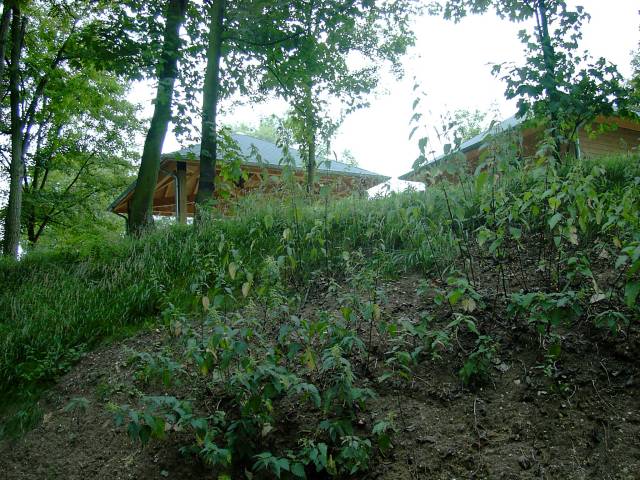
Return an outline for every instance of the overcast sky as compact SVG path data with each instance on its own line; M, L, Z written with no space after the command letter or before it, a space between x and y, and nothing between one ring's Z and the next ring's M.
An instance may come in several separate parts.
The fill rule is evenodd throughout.
M506 101L503 96L504 84L492 76L490 64L508 61L522 62L522 48L516 32L524 26L499 19L492 14L487 15L469 17L457 24L435 17L426 16L416 19L415 26L417 41L404 61L406 76L399 82L389 75L382 78L380 92L373 97L369 108L351 114L343 123L332 145L337 154L348 148L354 155L360 167L394 177L409 171L418 153L416 138L409 140L411 108L415 95L413 87L415 76L427 96L420 106L425 115L430 111L435 119L441 113L459 108L489 110L494 104L503 118L515 114L515 103ZM581 47L589 50L594 57L603 56L617 65L625 77L630 74L631 51L638 46L640 18L638 12L640 5L636 0L584 0L570 3L583 5L593 18L583 31L584 37ZM283 101L272 101L267 103L241 106L223 115L222 121L226 123L257 123L260 117L273 113L283 115L288 107ZM140 84L133 90L131 99L148 104L155 91L147 85ZM176 150L179 146L174 136L170 134L165 145L164 152Z

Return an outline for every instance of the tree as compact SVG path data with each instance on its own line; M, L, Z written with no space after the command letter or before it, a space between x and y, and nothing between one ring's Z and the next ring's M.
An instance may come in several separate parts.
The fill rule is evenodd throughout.
M9 29L11 21L11 13L13 8L8 0L3 2L3 7L2 14L0 18L0 59L6 59L6 50L8 41ZM5 63L3 60L0 64L0 79L3 79Z
M408 30L410 14L414 11L410 2L386 2L376 5L365 0L353 2L325 1L305 1L274 3L261 0L210 2L208 8L207 75L204 88L203 116L199 188L196 203L200 208L212 199L215 191L216 139L216 113L219 99L235 89L245 93L250 92L254 100L275 90L291 101L295 108L300 135L297 139L307 160L309 176L312 182L315 161L318 132L328 138L335 127L328 117L320 118L318 105L326 100L321 95L337 94L353 109L365 105L364 95L373 89L377 80L377 65L373 63L351 72L347 67L347 55L358 53L364 58L382 58L391 60L399 73L399 58L413 39Z
M109 222L100 221L110 198L116 195L129 183L134 153L130 147L136 142L133 135L138 129L134 106L125 99L125 85L112 75L96 71L89 67L76 70L64 70L45 90L45 100L40 111L34 136L34 147L24 155L27 173L24 179L23 222L29 243L34 246L48 230L59 238L63 235L68 238L71 232L87 235L87 226L93 231L97 224L112 226ZM89 217L92 221L85 221L83 217Z
M229 127L233 132L247 135L273 143L277 143L279 139L279 132L286 121L273 114L262 118L261 118L258 125L256 127L242 123L231 125Z
M352 152L348 149L344 149L341 154L340 157L340 161L343 163L348 164L346 165L357 167L358 165L357 159L355 157Z
M10 177L9 201L5 213L5 247L11 255L16 255L22 231L26 230L28 240L34 245L49 226L58 225L80 211L95 212L105 208L102 195L114 192L107 186L122 187L129 172L129 147L133 142L132 132L137 128L134 107L124 99L127 84L108 72L96 69L94 58L83 56L83 35L101 13L92 2L83 0L63 2L35 1L14 5L13 22L20 21L20 30L12 30L12 37L17 33L24 40L18 43L12 38L11 46L12 53L8 89L14 95L1 103L0 130L5 136L0 139L0 164Z
M164 37L162 48L157 64L157 77L158 81L154 106L154 111L146 137L135 189L129 208L128 223L128 230L131 234L138 235L153 221L151 213L155 188L159 171L162 149L172 115L171 111L174 87L177 75L177 66L181 47L180 29L185 19L187 4L187 0L168 0L166 6Z
M507 83L505 95L509 99L518 98L518 117L532 116L546 121L553 154L557 159L575 141L579 128L591 122L600 115L626 114L628 104L628 91L616 67L602 58L593 60L587 52L579 52L578 46L582 36L581 27L590 18L582 6L573 10L569 9L564 0L449 0L444 5L444 17L457 20L470 13L484 13L492 7L499 17L517 21L534 20L533 33L524 29L519 32L519 37L525 48L526 63L522 66L506 65L495 65L493 71Z
M640 107L640 41L638 48L632 53L632 57L631 66L633 71L631 80L630 85L632 92L632 102L633 108L637 111Z
M488 128L487 121L488 113L477 110L457 109L450 112L446 112L440 115L439 124L434 124L433 129L433 133L438 141L442 150L446 152L452 152L458 150L461 145L466 141L483 132ZM422 154L419 162L423 163L427 161L423 151L427 143L433 143L428 140L429 137L424 137L421 152ZM417 118L414 116L413 121L420 119L421 113Z
M264 61L268 73L262 86L267 90L274 89L293 106L291 117L294 123L294 138L299 144L307 169L307 191L312 192L317 160L318 143L328 143L340 123L340 119L333 118L329 111L329 105L332 101L338 103L343 109L342 115L367 105L367 96L377 85L381 66L389 61L397 75L401 74L399 59L415 39L409 28L409 19L419 9L409 1L386 2L321 0L311 1L292 1L292 18L302 29L293 49L273 48L263 51ZM361 65L356 67L349 66L355 57Z
M3 254L17 258L19 249L20 231L20 222L22 202L22 191L21 182L23 174L23 162L22 158L25 120L22 115L20 88L20 63L24 41L26 22L22 17L22 11L19 3L12 3L11 50L9 68L10 123L11 150L9 170L10 174L8 206L5 216Z
M290 21L290 5L285 2L274 4L266 0L240 1L213 0L208 3L205 15L206 23L209 27L206 36L206 70L203 88L202 123L200 157L200 174L198 192L196 197L197 217L214 197L217 156L217 115L220 99L224 96L239 91L246 94L257 84L261 69L259 54L264 49L278 48L290 45L300 33L295 23Z
M457 109L450 114L450 122L453 132L454 142L460 144L478 135L487 129L487 118L488 114L479 110Z
M201 132L202 136L200 155L200 180L196 200L198 207L206 204L213 196L215 185L215 174L217 154L217 141L216 137L217 121L217 113L220 85L220 65L222 54L222 47L223 23L225 15L225 0L213 0L209 9L210 21L208 44L206 56L207 63L203 91L202 126Z

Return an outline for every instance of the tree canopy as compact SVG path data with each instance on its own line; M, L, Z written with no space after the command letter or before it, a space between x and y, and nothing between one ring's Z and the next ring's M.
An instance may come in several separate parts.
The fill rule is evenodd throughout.
M130 174L139 169L127 217L130 233L142 234L153 221L151 210L165 137L171 125L180 139L201 140L197 203L201 207L215 200L216 178L223 172L225 184L233 184L232 175L242 175L238 165L221 166L217 144L233 142L218 121L223 100L257 102L279 96L291 105L286 118L267 117L255 128L240 128L256 137L298 147L307 166L307 191L313 193L318 157L334 158L330 143L345 116L367 105L385 69L401 77L403 56L415 42L412 20L426 8L413 0L297 0L285 3L262 0L211 0L199 3L182 0L124 0L120 2L81 0L4 1L0 21L0 141L1 174L8 187L0 193L5 199L3 245L5 255L16 256L22 239L33 246L47 237L69 237L96 229L114 229L114 222L104 214L106 203L131 180ZM590 17L582 7L570 8L564 0L442 0L429 5L429 10L455 22L467 15L493 11L499 18L524 24L518 36L525 52L524 64L497 64L492 72L506 83L505 97L517 100L518 115L546 126L548 148L558 158L568 151L579 130L602 116L627 114L640 103L640 61L635 53L633 78L625 80L606 58L594 58L580 48L583 27ZM437 131L445 148L454 148L487 128L486 118L480 111L458 110L443 116ZM136 139L142 128L135 106L126 100L130 84L140 80L151 81L156 90L142 152L135 152ZM346 151L343 160L353 162L353 157ZM424 157L426 138L419 142Z
M1 87L11 92L2 102L1 129L7 133L0 141L0 150L3 172L11 172L11 182L20 179L19 188L11 183L11 193L21 193L19 202L9 204L5 213L5 231L14 230L26 233L27 240L33 245L48 231L64 232L68 239L71 232L103 225L112 225L112 219L105 220L105 201L125 185L131 167L133 136L139 127L135 107L126 100L127 82L85 57L83 39L103 12L91 2L76 0L64 2L33 1L7 9L10 2L6 2L3 14L10 10L15 21L11 29L12 54L10 64L11 76L19 76L19 84L10 80ZM15 251L16 244L8 245L10 235L5 236L5 251ZM23 45L19 50L12 44L18 40ZM18 103L11 101L11 95L19 99ZM85 216L94 220L84 221Z
M567 143L574 142L579 128L592 121L600 115L623 114L627 113L629 93L622 77L615 66L603 58L594 59L588 52L579 49L583 25L591 18L582 6L570 9L564 0L448 0L442 4L444 17L457 21L468 14L484 13L491 9L500 17L517 22L534 22L532 27L520 30L518 36L524 48L525 63L521 65L501 64L494 66L493 73L506 82L505 95L507 99L517 99L519 117L531 117L548 120L550 137L555 155L559 155Z
M303 157L307 165L307 189L311 190L316 162L316 146L328 143L339 125L343 116L368 104L367 95L375 89L385 62L399 76L402 72L400 59L409 46L413 45L414 35L410 28L410 20L420 9L411 1L383 2L358 1L345 3L341 1L329 0L312 2L300 1L291 3L294 15L293 19L300 27L301 32L293 48L274 48L264 51L264 61L267 72L261 87L267 90L273 89L292 105L291 120L296 124L293 129L295 141L302 146ZM337 115L329 109L336 103L342 111Z

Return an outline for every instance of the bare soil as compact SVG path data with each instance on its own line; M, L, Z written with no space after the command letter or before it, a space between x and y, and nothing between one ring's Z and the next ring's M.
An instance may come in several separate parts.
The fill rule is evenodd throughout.
M563 351L553 376L543 374L539 337L530 329L517 326L499 314L479 318L480 328L499 342L500 348L492 363L490 381L465 389L457 375L471 338L459 337L459 347L443 353L441 361L424 360L411 380L380 385L375 380L383 370L381 364L371 369L358 366L361 383L375 389L378 394L360 420L363 430L391 413L398 429L393 442L395 448L385 456L377 454L369 473L359 478L402 479L640 479L640 333L636 322L624 333L614 337L583 322L563 332ZM123 429L116 427L106 405L133 402L143 387L126 364L131 351L159 351L169 340L164 331L146 331L120 344L107 346L86 355L40 402L44 415L41 424L18 441L0 444L0 479L151 479L214 478L211 471L196 458L179 453L179 448L193 441L189 434L173 434L163 441L151 441L145 448L131 443ZM383 313L386 318L415 320L426 311L438 317L442 325L449 321L447 310L416 294L420 277L413 275L385 284L387 300ZM310 414L290 405L284 406L275 433L294 440ZM500 289L501 280L495 268L488 263L477 272L487 295ZM305 314L311 316L315 310L336 308L335 298L322 294L308 300ZM198 398L198 382L185 382L176 390L151 392L174 394L183 398ZM89 402L86 411L64 411L74 397L85 397ZM504 299L496 298L494 312L504 312ZM382 363L382 341L378 337L375 355ZM520 288L517 277L511 279L510 289ZM529 278L530 283L543 283L543 279Z

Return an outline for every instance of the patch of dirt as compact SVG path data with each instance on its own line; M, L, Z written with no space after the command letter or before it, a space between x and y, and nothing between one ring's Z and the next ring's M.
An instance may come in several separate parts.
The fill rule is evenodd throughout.
M0 479L151 479L174 478L204 478L209 472L198 462L180 454L179 449L192 439L178 436L168 436L166 441L149 443L144 449L132 443L122 429L115 426L112 413L107 410L107 402L119 404L131 402L137 393L130 369L126 368L127 361L132 351L146 351L157 350L162 347L165 336L158 331L143 332L119 345L108 346L87 354L68 374L63 377L40 403L44 413L41 425L17 441L0 443ZM65 411L71 400L79 397L89 400L86 410Z
M458 337L458 347L442 352L442 359L422 361L409 381L391 380L379 385L376 380L383 371L384 337L373 336L374 366L355 365L363 384L375 389L378 394L361 417L364 428L391 415L398 430L393 438L394 450L375 458L370 472L358 478L395 479L597 479L633 480L640 478L640 334L636 321L623 336L611 337L584 322L563 332L562 354L552 376L543 373L539 339L532 329L515 325L502 316L506 306L500 294L502 279L495 266L487 262L476 266L486 303L495 306L476 313L479 330L495 339L500 346L491 363L490 380L471 389L463 387L457 374L472 338ZM42 402L43 423L16 442L0 444L0 479L115 479L210 478L211 472L194 457L180 454L179 448L192 442L190 435L172 434L163 441L151 441L145 448L132 444L122 428L116 428L106 405L133 402L141 388L126 363L131 351L160 351L168 345L168 336L159 330L142 333L119 345L104 347L85 356L73 370L63 377ZM416 321L425 311L434 316L436 327L452 320L447 308L434 306L432 297L416 294L421 277L410 275L384 285L386 296L382 316L390 322L405 319ZM291 405L286 407L276 431L292 439L309 417ZM336 310L338 303L330 294L320 294L308 301L301 315L312 316L317 309ZM172 390L152 392L176 394L183 398L199 398L197 380ZM89 402L85 412L65 411L71 399L84 396ZM534 278L514 275L509 290L521 287L520 282Z

